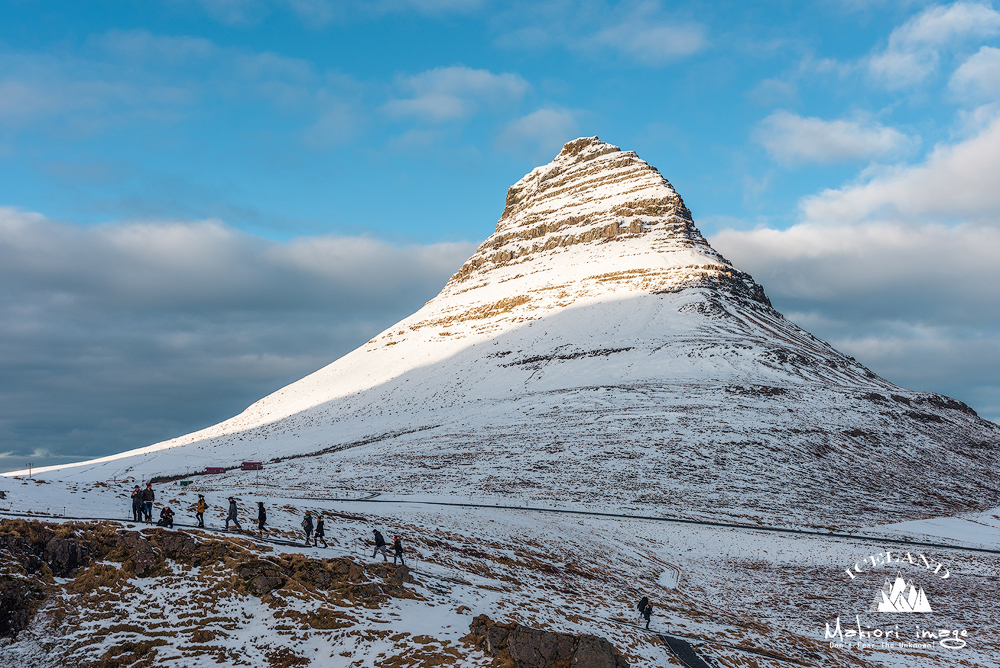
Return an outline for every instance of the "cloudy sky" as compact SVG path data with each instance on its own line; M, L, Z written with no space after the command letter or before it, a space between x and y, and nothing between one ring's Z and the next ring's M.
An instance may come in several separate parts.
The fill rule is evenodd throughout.
M593 135L639 153L675 184L713 245L762 283L779 311L900 386L954 395L994 421L1000 416L1000 13L991 2L926 3L913 0L606 2L599 0L210 0L86 1L0 0L0 471L103 455L180 435L230 417L257 399L348 352L430 299L497 223L507 187L576 136Z

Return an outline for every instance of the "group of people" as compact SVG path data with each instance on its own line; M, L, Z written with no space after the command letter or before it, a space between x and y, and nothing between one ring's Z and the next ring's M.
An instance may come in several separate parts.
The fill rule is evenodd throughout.
M140 489L139 485L135 485L131 495L133 521L138 522L152 523L152 508L155 495L151 483L146 483L145 489Z
M133 521L138 522L152 523L152 509L155 498L155 493L152 487L152 483L146 483L145 489L141 489L137 484L131 494ZM157 525L173 528L173 523L174 512L168 505L164 505L160 512L159 519Z
M302 521L301 525L305 534L305 545L310 545L310 540L313 539L313 545L318 547L318 542L322 541L325 549L328 546L325 540L325 525L323 517L318 517L314 523L311 513L307 511Z
M152 524L152 510L155 494L149 481L142 490L137 484L131 493L133 517L133 521ZM325 537L325 520L320 516L314 520L312 514L307 510L301 524L305 537L305 545L312 545L318 547L319 542L323 542L324 548L328 547ZM238 509L235 497L228 497L228 512L225 522L225 530L229 531L230 521L238 531L243 531L237 517ZM198 494L198 501L194 504L195 516L198 528L205 528L204 515L209 508L203 494ZM372 559L381 551L384 561L388 560L388 546L383 536L377 529L373 529L375 548ZM156 525L173 528L174 512L167 504L160 511L160 518ZM400 564L405 564L403 557L403 549L400 536L395 536L392 544L394 566L398 558ZM267 520L266 510L263 501L258 501L258 529L263 537Z
M384 561L387 561L387 544L382 534L377 529L373 529L375 548L372 557L373 559L381 551ZM400 564L405 565L403 558L403 550L401 542L401 537L397 535L393 541L393 560L395 566L398 557Z

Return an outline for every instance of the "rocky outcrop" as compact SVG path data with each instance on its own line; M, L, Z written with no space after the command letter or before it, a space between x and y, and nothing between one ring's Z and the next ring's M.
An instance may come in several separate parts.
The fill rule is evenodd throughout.
M519 668L628 668L628 662L608 640L591 635L583 634L578 635L540 630L513 623L495 623L486 615L476 616L470 626L470 634L464 638L489 656L494 657L494 666L515 666Z
M414 581L408 568L385 563L359 564L348 558L314 559L295 554L261 556L259 547L249 543L192 536L185 532L156 528L138 532L125 530L113 523L70 523L59 525L23 520L2 520L0 524L0 562L7 572L18 576L4 575L0 580L0 636L13 636L28 626L39 602L58 586L53 577L71 580L70 586L88 589L100 578L103 586L111 583L106 579L154 578L168 572L167 559L190 566L223 565L236 574L235 589L260 597L276 594L284 588L303 588L333 592L352 605L374 607L389 597L414 598L415 594L403 585ZM121 565L108 573L106 562Z
M18 633L26 628L33 614L38 601L44 597L44 593L25 580L17 579L5 575L0 577L0 637L16 637Z

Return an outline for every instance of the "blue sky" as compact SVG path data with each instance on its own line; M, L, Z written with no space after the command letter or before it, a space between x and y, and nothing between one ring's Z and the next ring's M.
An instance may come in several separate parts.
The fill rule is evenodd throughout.
M639 153L674 183L712 244L762 283L780 311L896 383L958 397L995 421L1000 414L1000 62L1000 13L991 2L925 3L899 0L790 2L490 2L486 0L152 0L140 3L1 0L0 40L0 470L101 455L179 435L228 417L261 396L335 359L428 300L496 224L508 186L576 136L593 135Z

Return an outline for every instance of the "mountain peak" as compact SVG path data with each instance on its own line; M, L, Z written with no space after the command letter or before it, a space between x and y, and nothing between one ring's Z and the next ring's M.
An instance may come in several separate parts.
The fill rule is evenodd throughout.
M452 278L442 295L532 273L534 282L610 275L618 293L629 284L643 292L672 291L694 284L718 286L770 305L760 286L711 247L698 229L679 194L657 169L631 152L589 136L568 142L550 163L534 169L508 189L505 208L493 233ZM585 268L586 276L578 276L572 267ZM583 291L594 295L593 285Z

